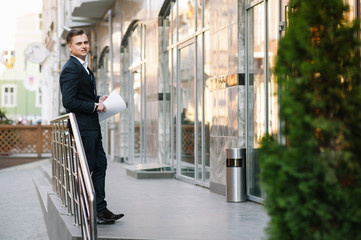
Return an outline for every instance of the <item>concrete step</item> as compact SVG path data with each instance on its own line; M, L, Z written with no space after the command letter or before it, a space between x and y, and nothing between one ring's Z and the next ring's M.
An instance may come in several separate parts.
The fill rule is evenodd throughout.
M133 177L137 179L171 179L175 177L175 170L172 170L170 165L165 164L153 163L149 163L147 164L141 164L129 165L125 166L126 172L127 175Z
M48 161L41 163L40 168L41 171L44 176L49 182L50 184L52 181L52 166L51 159L48 160Z
M67 209L62 203L61 201L53 191L51 183L51 178L49 174L51 171L51 165L47 162L40 165L39 168L43 174L39 177L33 178L33 181L35 185L39 199L47 229L50 240L69 239L81 239L81 231L80 226L74 225L74 216L68 214Z

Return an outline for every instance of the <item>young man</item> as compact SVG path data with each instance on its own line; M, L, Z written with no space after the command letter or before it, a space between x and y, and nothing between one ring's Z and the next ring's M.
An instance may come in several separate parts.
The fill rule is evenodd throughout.
M105 179L107 164L107 159L102 144L102 138L98 116L98 112L103 112L107 110L103 103L107 96L98 96L96 92L96 84L93 73L87 66L86 57L89 51L89 43L87 35L83 29L73 29L68 32L66 39L67 45L71 55L69 59L65 64L60 75L60 83L63 105L67 112L71 112L75 114L82 140L96 194L97 224L110 224L123 217L123 214L115 214L107 209L107 204L105 200Z

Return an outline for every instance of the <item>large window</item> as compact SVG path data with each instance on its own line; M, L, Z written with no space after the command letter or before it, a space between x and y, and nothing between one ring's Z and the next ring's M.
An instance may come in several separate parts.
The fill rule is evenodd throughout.
M146 144L147 140L146 129L146 115L151 127L153 115L152 112L155 108L154 103L149 101L146 103L145 60L145 25L139 22L138 24L134 26L128 40L129 42L129 57L130 55L129 64L130 64L129 69L131 85L130 93L131 93L129 101L130 105L129 107L131 115L130 116L131 130L130 128L131 144L130 155L133 163L146 163ZM151 136L152 132L152 128L148 130L147 134ZM149 155L148 162L152 159Z
M14 84L6 84L2 86L2 107L16 107L17 105L17 86Z
M165 132L169 132L171 140L168 147L170 155L171 162L177 169L177 177L187 181L194 181L201 185L209 185L209 138L209 117L210 109L208 109L210 98L207 82L210 68L209 41L210 40L208 27L211 15L210 13L209 0L185 0L183 1L166 1L159 15L163 20L162 25L163 33L162 37L163 59L163 70L165 94L169 94L170 105L169 120L170 124Z
M257 150L260 146L260 142L266 133L279 138L279 125L278 100L277 91L278 87L273 70L275 66L275 58L277 54L279 35L280 35L279 28L281 20L279 12L280 0L269 0L267 1L249 1L247 8L247 130L247 186L248 194L251 199L258 200L263 199L263 193L259 185L259 180L258 175L260 171L257 156ZM287 6L286 1L282 1L282 6ZM288 8L281 8L285 10Z
M153 145L157 143L154 139L154 134L157 130L156 120L154 120L158 115L157 103L149 93L155 89L150 89L147 96L146 86L152 86L153 82L151 72L153 68L149 68L148 75L146 75L146 41L146 25L139 20L135 19L130 23L121 43L121 73L123 80L120 89L127 104L128 110L119 116L119 129L120 147L119 151L127 163L138 164L153 163L157 161ZM152 50L154 42L149 42L150 48ZM150 77L146 81L146 76Z

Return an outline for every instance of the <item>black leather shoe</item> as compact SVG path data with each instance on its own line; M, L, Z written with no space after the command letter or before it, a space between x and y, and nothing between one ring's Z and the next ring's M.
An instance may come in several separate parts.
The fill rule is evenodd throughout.
M109 219L107 219L101 216L100 217L98 213L97 217L96 222L97 220L97 224L114 224L115 222L115 220Z
M114 221L119 219L123 217L125 215L123 214L115 214L110 211L107 208L104 213L100 214L97 214L98 218L107 219L105 220L110 220Z

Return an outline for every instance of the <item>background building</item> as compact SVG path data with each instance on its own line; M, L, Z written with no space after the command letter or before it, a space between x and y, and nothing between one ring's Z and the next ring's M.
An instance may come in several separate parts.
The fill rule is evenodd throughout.
M1 93L0 104L1 109L5 111L8 118L14 121L15 123L19 121L25 123L36 123L41 121L42 103L42 90L41 85L43 80L42 78L40 65L32 62L27 59L24 52L30 45L36 42L41 42L41 17L40 13L34 13L25 15L17 19L17 24L14 49L2 49L2 59L3 64L7 64L6 68L2 73L0 77L0 89Z
M101 123L105 148L111 160L122 161L131 164L154 164L169 166L176 170L176 177L184 181L209 188L213 192L225 195L226 175L225 150L232 147L247 148L247 194L249 199L262 202L263 194L258 183L258 172L257 151L260 139L267 133L277 136L280 142L284 140L279 132L280 124L278 113L277 85L272 70L274 66L278 48L278 42L287 25L288 0L161 0L157 1L145 0L141 1L127 0L53 0L44 2L44 29L43 40L51 54L42 65L47 79L52 79L47 87L47 91L51 96L52 102L49 117L64 113L61 107L58 82L58 74L69 55L64 39L68 30L74 27L84 27L89 33L91 50L87 60L96 75L99 94L107 94L116 89L128 104L128 109L109 120ZM360 15L360 0L348 0L351 10L348 17L353 18Z

